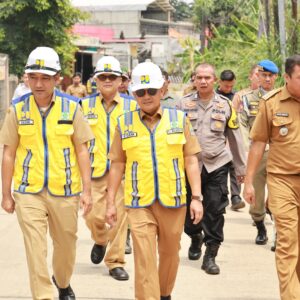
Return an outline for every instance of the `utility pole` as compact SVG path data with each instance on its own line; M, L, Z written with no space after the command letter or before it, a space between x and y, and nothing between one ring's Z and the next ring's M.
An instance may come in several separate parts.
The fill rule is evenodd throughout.
M280 45L281 50L282 62L282 70L284 70L284 64L286 57L286 39L285 20L285 1L283 0L278 0L278 8L279 26Z

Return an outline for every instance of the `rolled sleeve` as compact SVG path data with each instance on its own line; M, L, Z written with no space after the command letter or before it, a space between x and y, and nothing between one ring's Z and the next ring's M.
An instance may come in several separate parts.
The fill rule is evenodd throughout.
M186 118L184 130L185 137L186 139L186 143L183 148L183 152L184 156L185 157L197 154L201 152L201 148L197 137L194 132L194 130L188 118Z
M88 122L84 117L81 106L80 108L79 106L76 112L73 123L74 129L73 140L74 144L82 144L94 139L94 136L92 131Z
M17 148L17 147L19 143L19 139L18 130L17 119L14 108L13 107L9 107L7 111L3 125L1 129L0 136L0 144L5 144L3 145L11 146Z
M271 122L267 112L266 101L262 100L263 101L260 101L259 111L257 115L251 130L250 132L250 136L251 140L256 141L265 142L263 143L268 143L269 141L271 126Z
M122 142L119 127L118 129L118 125L115 130L113 141L109 152L108 157L111 161L120 162L126 162L126 153L123 149L122 146Z

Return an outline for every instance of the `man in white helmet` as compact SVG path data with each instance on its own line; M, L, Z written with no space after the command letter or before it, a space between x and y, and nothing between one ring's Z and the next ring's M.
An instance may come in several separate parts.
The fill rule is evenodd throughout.
M58 55L52 48L44 47L38 47L30 53L25 69L29 79L29 85L32 92L13 100L12 104L7 113L0 135L0 143L4 144L2 168L2 208L9 213L16 211L20 226L23 233L30 278L30 284L33 299L54 299L53 286L49 277L47 262L47 231L48 227L53 243L53 275L52 279L58 290L60 300L75 300L75 295L70 285L70 281L75 261L77 233L78 205L82 206L84 215L88 214L92 208L89 159L86 142L94 137L81 111L78 99L55 90L55 84L59 80L61 68ZM13 196L11 192L12 179L13 179Z
M85 117L88 121L96 138L89 142L90 163L92 168L92 197L94 205L92 211L86 218L86 223L91 232L91 236L95 243L91 252L91 261L95 264L99 264L105 256L105 263L109 270L109 274L116 280L128 280L130 275L124 270L125 260L125 248L127 232L127 213L123 204L124 192L123 185L120 183L116 200L119 218L117 224L113 229L109 230L106 225L105 218L108 173L110 166L110 161L107 156L111 145L117 123L117 118L126 112L136 109L136 101L129 97L122 96L118 93L118 89L122 81L121 77L122 73L119 61L115 58L111 56L103 56L97 63L94 76L97 84L97 88L100 93L94 94L82 99L82 105ZM107 248L108 242L110 246Z
M160 101L163 95L163 88L164 79L158 66L150 62L146 62L138 65L132 72L132 90L140 108L135 111L126 113L118 118L118 124L109 156L112 162L109 176L106 217L109 224L114 226L119 219L114 202L123 175L125 172L125 205L129 208L128 215L133 241L135 269L135 300L170 300L175 281L179 263L180 240L183 229L186 211L185 170L189 179L192 191L192 198L190 211L194 224L199 223L203 214L201 199L200 173L196 154L200 152L200 147L189 121L183 112L172 108L161 108ZM156 256L157 248L159 256L159 265L157 268L157 260Z

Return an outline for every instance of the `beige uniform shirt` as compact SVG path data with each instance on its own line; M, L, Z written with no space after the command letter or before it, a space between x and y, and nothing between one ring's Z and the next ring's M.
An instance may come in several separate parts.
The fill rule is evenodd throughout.
M4 123L1 130L0 135L0 144L8 145L13 147L16 149L19 143L18 126L16 114L14 109L11 105L8 110L5 117ZM74 128L74 133L72 137L74 144L82 144L94 138L92 131L88 123L84 118L82 110L79 105L74 118L73 124ZM54 98L52 101L52 105L56 105Z
M73 84L67 88L66 93L78 98L82 98L86 96L87 96L87 91L86 87L82 84L77 85L79 86L74 86Z
M294 99L289 93L287 87L282 87L263 96L263 101L260 102L260 107L251 131L250 136L253 141L260 141L265 143L269 143L270 147L268 156L267 169L268 172L278 174L295 174L300 175L300 124L299 120L300 104L299 100Z
M188 118L186 118L186 122L185 126L184 131L186 142L183 147L183 155L186 156L194 155L200 152L201 150L200 146L196 137L189 122ZM115 132L114 137L110 151L109 156L109 160L117 162L126 162L126 152L122 149L122 145L121 134L117 125ZM160 121L162 114L162 109L160 108L156 114L152 117L148 115L141 111L141 117L144 122L148 128L152 131L155 127L156 124Z
M232 160L235 167L236 175L245 175L246 161L246 156L242 140L242 136L237 121L236 112L232 109L229 99L215 93L212 100L208 104L206 107L201 103L197 91L195 93L188 95L180 100L177 105L178 108L186 112L191 122L202 149L200 164L200 171L202 168L202 163L209 173L221 167ZM230 150L226 146L227 139L228 139Z

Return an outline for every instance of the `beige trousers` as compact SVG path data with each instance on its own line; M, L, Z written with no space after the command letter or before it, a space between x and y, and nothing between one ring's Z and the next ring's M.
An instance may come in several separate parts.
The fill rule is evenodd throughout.
M91 236L95 243L99 245L108 245L104 261L107 266L110 270L117 267L124 267L125 263L125 248L128 224L127 217L127 210L124 205L124 185L122 183L118 190L116 197L117 217L117 224L112 229L108 229L105 219L106 207L106 194L108 179L108 173L101 178L92 180L92 193L93 207L91 212L86 217L86 224L91 232Z
M256 200L255 205L250 205L249 212L251 216L254 221L260 221L264 220L266 214L265 199L266 201L265 192L267 178L266 163L267 163L268 151L265 151L256 173L254 177L253 185L255 190L255 198Z
M300 175L285 175L271 174L269 173L267 178L269 194L270 194L269 203L269 207L274 217L277 233L276 256L276 264L280 287L281 300L300 300L300 258L299 260L300 226Z
M14 193L14 197L16 204L16 211L18 220L23 234L27 258L32 296L33 300L50 300L54 299L53 292L53 287L49 275L47 265L47 234L48 226L53 243L53 256L52 260L53 268L53 274L59 287L65 288L69 285L74 266L76 253L77 227L79 196L69 197L57 197L51 196L45 188L43 191L37 194L28 194Z
M135 271L135 300L160 300L160 296L167 296L171 294L175 283L179 262L180 239L183 229L186 211L186 207L176 208L169 208L163 207L157 200L151 206L144 208L130 208L128 214L133 242ZM157 267L157 246L158 244L159 263Z

